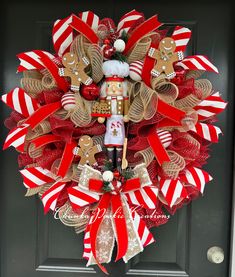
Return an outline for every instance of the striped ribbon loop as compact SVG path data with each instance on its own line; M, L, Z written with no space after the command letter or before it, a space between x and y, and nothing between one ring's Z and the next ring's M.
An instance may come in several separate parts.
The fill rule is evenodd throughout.
M177 179L176 180L172 179L168 179L160 178L159 176L159 180L160 190L169 206L171 207L175 205L175 204L179 198L183 198L184 199L188 197L187 191L184 187L181 181Z
M135 25L137 21L143 18L144 18L143 14L135 10L133 10L129 12L122 16L118 24L117 28L117 32L120 37L124 31L128 34L128 33L131 28L131 27Z
M50 59L53 60L55 59L54 55L53 55L48 52L40 50L34 50L32 51L26 52L18 54L17 57L18 57L20 61L20 65L18 67L17 72L22 72L26 70L40 70L45 68L45 66L42 60L41 59L42 56L46 56Z
M195 105L194 110L196 110L198 115L198 120L204 120L209 118L210 117L215 115L216 114L220 113L226 108L227 104L224 100L220 97L219 92L217 92L209 96L201 102L196 106Z
M74 38L73 30L70 24L72 21L72 15L69 16L63 19L59 19L55 21L52 32L52 38L54 46L54 48L57 54L61 57L67 52L69 52L70 46Z
M22 88L16 87L16 88L12 90L6 94L2 95L1 100L7 105L14 110L21 114L25 117L27 118L28 117L36 111L39 107L39 105L36 100L29 96Z
M187 70L194 70L211 71L217 73L219 73L218 69L212 64L206 56L202 55L196 55L192 56L189 56L185 58L181 61L175 64L178 66L180 66L183 68Z
M213 178L205 171L199 168L195 167L191 167L187 169L186 169L184 173L180 177L181 180L188 184L190 184L196 188L202 193L204 192L205 184L212 180Z
M185 27L180 26L176 26L173 33L171 37L173 38L176 44L176 47L175 52L182 51L184 52L189 41L191 37L191 30Z
M88 25L95 31L97 31L100 20L98 16L92 12L90 11L87 11L79 13L79 16L83 22L84 22Z
M210 124L202 123L198 122L191 130L192 131L199 135L201 137L208 141L210 141L214 143L217 143L219 138L219 134L222 134L222 132L220 128L216 126L214 126Z
M54 182L54 176L50 170L44 169L41 167L30 167L22 170L20 170L20 172L23 178L23 183L26 188L35 188L39 186L45 185L45 184Z

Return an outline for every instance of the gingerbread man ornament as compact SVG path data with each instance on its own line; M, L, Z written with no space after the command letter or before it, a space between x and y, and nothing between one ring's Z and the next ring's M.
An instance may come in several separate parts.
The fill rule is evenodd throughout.
M161 73L165 73L167 78L170 79L174 78L176 74L174 70L173 63L175 62L183 59L183 52L181 51L175 52L176 46L175 40L170 37L166 37L160 41L159 45L159 49L158 49L151 47L149 50L148 55L156 60L157 60L157 62L151 72L152 77L158 77Z
M100 145L93 145L93 141L91 137L87 135L85 135L80 138L78 143L79 147L75 147L73 151L73 154L81 157L79 164L81 166L86 165L84 164L95 165L96 163L95 154L101 152L102 150L102 149Z
M70 77L71 81L71 90L75 91L79 91L80 87L81 82L82 83L86 85L90 85L92 83L92 79L85 73L85 69L89 64L89 60L85 57L81 58L83 59L78 60L78 58L74 53L68 52L63 56L62 61L63 64L65 68L59 68L59 75L61 76Z

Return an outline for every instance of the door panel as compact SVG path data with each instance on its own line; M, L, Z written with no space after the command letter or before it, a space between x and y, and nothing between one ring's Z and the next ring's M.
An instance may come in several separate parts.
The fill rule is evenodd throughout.
M14 74L18 63L15 54L32 49L43 49L52 51L51 34L52 23L58 18L62 18L73 12L91 9L101 17L112 17L117 22L122 14L134 8L145 13L147 18L158 12L160 21L165 22L171 27L181 23L193 30L193 36L186 54L206 54L220 70L221 75L205 74L212 82L215 88L222 92L224 98L229 100L230 104L226 112L219 116L219 125L225 133L219 144L213 147L212 156L206 168L213 176L214 180L206 188L205 195L188 206L184 207L171 217L168 223L158 228L151 229L157 242L145 248L144 252L133 258L127 265L122 262L112 263L106 267L112 276L140 275L151 276L227 277L229 260L230 209L231 205L232 176L233 122L233 84L229 78L232 74L232 67L233 19L230 5L225 2L198 1L194 3L187 1L128 1L87 1L70 1L68 6L68 1L26 1L22 2L8 1L3 7L2 21L5 28L3 44L2 69L2 77L1 90L6 92L19 84L20 76ZM65 226L51 214L44 216L41 202L35 198L23 198L25 192L18 171L16 154L12 148L1 155L1 174L2 184L1 201L3 214L2 235L2 258L1 267L3 277L66 276L104 276L97 267L85 267L86 261L82 259L83 243L83 234L76 235L73 229ZM208 248L215 245L221 247L226 255L223 263L218 265L208 262L206 255ZM1 105L1 122L9 113L9 109ZM1 143L8 132L3 128Z

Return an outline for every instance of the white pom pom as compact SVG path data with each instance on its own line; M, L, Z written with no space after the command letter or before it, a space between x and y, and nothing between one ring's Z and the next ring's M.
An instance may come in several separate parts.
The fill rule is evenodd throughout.
M165 148L169 147L172 141L172 136L170 132L168 131L163 130L159 129L158 131L157 129L157 133L160 140L164 148Z
M104 173L102 175L104 181L107 182L111 182L112 181L114 177L113 172L109 171L104 171Z
M121 53L125 50L125 46L126 46L124 41L121 39L117 39L114 43L113 47L114 46L116 50L116 51Z
M62 107L67 111L69 111L75 108L76 107L75 96L73 93L67 93L63 95L61 99Z
M136 61L132 63L131 62L129 69L129 75L132 80L137 81L141 81L142 79L143 62L141 61Z

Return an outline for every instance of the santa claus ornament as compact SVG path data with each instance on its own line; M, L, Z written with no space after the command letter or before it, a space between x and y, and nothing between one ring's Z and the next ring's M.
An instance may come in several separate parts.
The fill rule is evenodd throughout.
M26 72L21 81L22 87L14 88L6 94L2 95L2 101L14 110L4 124L10 129L4 145L4 149L13 146L19 153L19 165L24 185L27 190L26 196L39 195L45 212L56 212L64 225L74 226L77 233L84 233L84 249L83 256L87 261L87 266L96 264L107 274L104 264L110 262L116 243L117 247L116 260L122 259L127 262L155 240L149 228L167 223L168 217L164 216L166 210L173 215L178 208L203 194L205 186L213 177L201 168L207 159L210 144L219 142L220 127L214 125L217 114L225 110L226 104L208 79L199 77L206 71L218 73L217 69L206 56L201 54L185 57L183 55L191 35L191 30L183 26L175 26L171 34L158 30L162 24L156 15L146 19L142 13L133 10L123 16L117 24L110 18L101 19L91 11L81 12L55 21L52 32L52 39L55 51L53 54L43 50L35 50L19 54L20 64L17 72ZM148 215L151 214L161 214L161 221ZM65 219L69 211L70 217Z

